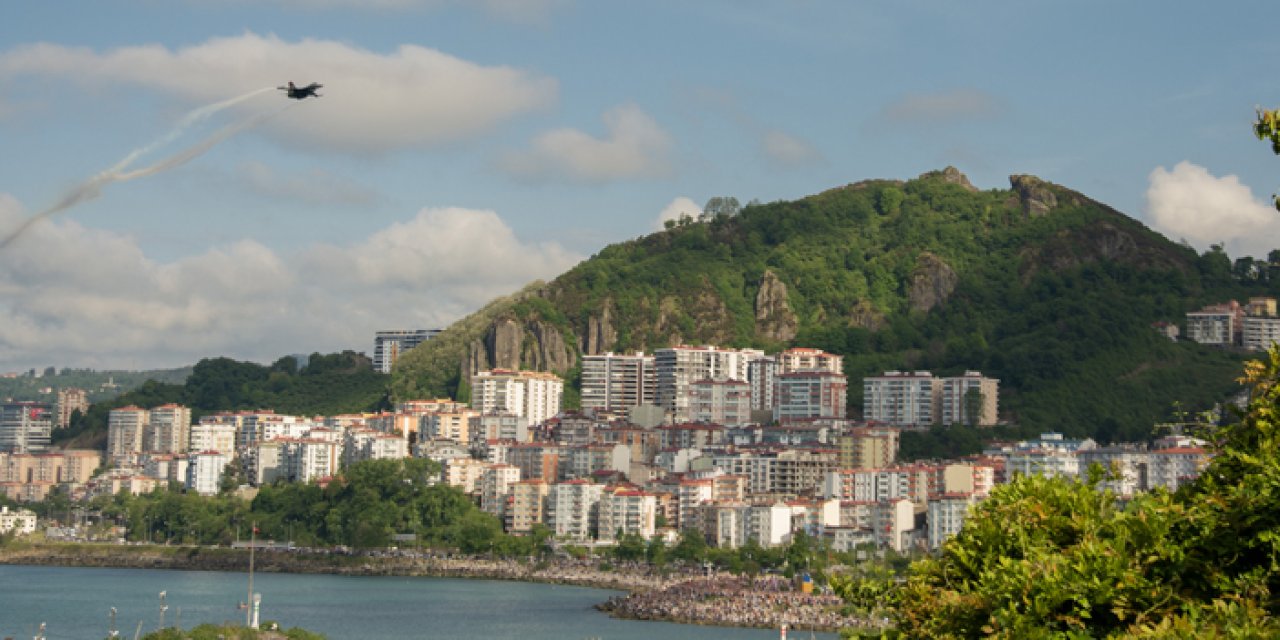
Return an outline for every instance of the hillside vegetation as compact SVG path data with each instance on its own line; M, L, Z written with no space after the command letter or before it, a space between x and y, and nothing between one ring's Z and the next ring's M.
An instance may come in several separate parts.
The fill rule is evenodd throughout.
M1156 422L1167 420L1175 401L1187 408L1207 408L1234 390L1240 355L1166 340L1150 328L1155 321L1180 322L1189 308L1273 289L1265 265L1240 278L1220 249L1201 255L1080 194L1029 176L1013 176L1010 189L978 190L951 168L909 181L863 181L795 201L750 205L737 212L682 220L664 231L606 248L553 281L494 304L402 357L391 377L393 398L457 394L479 363L549 370L572 375L581 354L653 349L676 344L709 344L777 350L791 345L810 346L845 355L852 411L861 409L861 378L888 370L929 370L947 376L970 368L1001 379L1001 415L1026 427L1110 440L1142 439Z
M173 403L191 407L194 420L209 412L270 409L279 413L303 415L325 415L369 411L385 408L387 376L374 371L370 360L361 354L345 352L330 355L312 354L301 369L293 356L284 357L269 366L223 358L209 358L196 363L183 385L150 381L110 401L93 404L85 414L74 414L69 428L53 431L54 444L68 448L105 448L108 415L111 409L132 405L147 408Z

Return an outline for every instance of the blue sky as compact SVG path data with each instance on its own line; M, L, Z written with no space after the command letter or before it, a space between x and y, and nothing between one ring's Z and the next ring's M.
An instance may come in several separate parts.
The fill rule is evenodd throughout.
M980 188L1006 188L1009 174L1033 174L1083 192L1200 249L1221 241L1235 257L1280 248L1280 225L1268 199L1280 185L1280 161L1249 132L1255 106L1280 105L1273 66L1280 53L1267 2L983 2L455 0L88 0L13 4L0 21L0 236L40 217L0 251L0 372L57 366L140 368L184 365L215 354L266 362L290 352L370 350L375 329L441 327L535 278L549 279L606 245L658 230L664 217L695 211L712 196L786 201L866 178L906 179L953 164ZM325 83L319 100L289 101L273 87L288 81Z

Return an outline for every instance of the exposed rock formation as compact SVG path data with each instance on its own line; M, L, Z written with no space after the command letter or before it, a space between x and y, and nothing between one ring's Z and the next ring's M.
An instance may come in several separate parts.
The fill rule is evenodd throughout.
M975 192L979 190L972 185L966 175L953 166L949 166L941 171L933 171L920 175L921 179L932 177L940 177L947 183L959 185L969 192Z
M770 270L766 270L761 279L754 306L757 333L762 337L778 341L787 341L795 338L798 328L798 319L787 303L787 286Z
M879 311L867 300L861 300L849 311L849 326L866 328L872 331L876 331L884 325L884 314Z
M937 256L929 252L922 252L918 258L916 267L912 274L908 294L909 308L916 311L928 311L942 303L951 295L957 285L958 277L952 268Z
M531 320L523 324L510 316L494 320L484 338L470 342L462 369L463 376L469 378L479 371L491 369L531 370L550 371L562 373L572 368L576 363L576 355L571 351L562 334L554 325L540 320Z
M1043 181L1036 176L1026 175L1011 175L1010 179L1011 187L1018 196L1023 212L1032 217L1038 217L1046 215L1058 205L1057 198L1049 183Z
M581 341L581 352L585 355L597 355L602 354L612 349L617 339L617 333L612 321L612 302L609 298L603 302L599 315L594 314L588 317L587 325Z

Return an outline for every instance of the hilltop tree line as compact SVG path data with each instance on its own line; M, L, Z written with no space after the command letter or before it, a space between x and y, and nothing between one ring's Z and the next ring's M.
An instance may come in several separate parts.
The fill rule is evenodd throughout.
M282 413L308 416L373 411L389 407L386 394L387 376L374 371L370 360L362 354L345 351L332 354L311 354L304 366L299 366L297 358L288 355L267 366L220 357L201 360L182 384L149 381L111 401L94 403L85 414L75 413L68 428L56 430L53 435L55 443L70 446L104 448L110 410L131 405L149 409L169 402L191 407L194 419L213 412L269 409Z

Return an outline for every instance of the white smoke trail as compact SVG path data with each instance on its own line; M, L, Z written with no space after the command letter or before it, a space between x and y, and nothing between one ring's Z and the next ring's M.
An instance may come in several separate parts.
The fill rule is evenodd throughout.
M152 165L130 171L124 171L138 157L171 142L193 125L222 110L272 89L267 87L233 98L198 108L188 113L168 132L155 141L131 152L109 169L72 188L52 206L32 216L0 242L0 250L4 249L21 236L38 221L100 196L103 188L108 184L127 181L152 175L177 167L203 154L219 143L236 134L257 125L291 106L290 104L270 112L248 116L228 125L201 141Z

